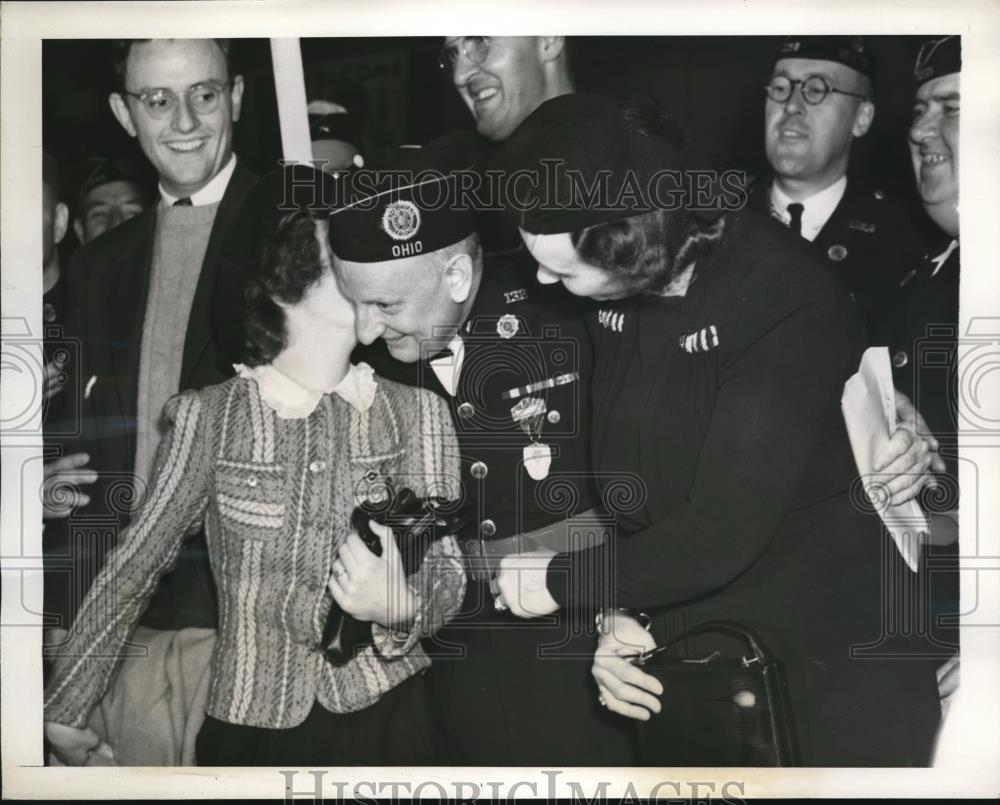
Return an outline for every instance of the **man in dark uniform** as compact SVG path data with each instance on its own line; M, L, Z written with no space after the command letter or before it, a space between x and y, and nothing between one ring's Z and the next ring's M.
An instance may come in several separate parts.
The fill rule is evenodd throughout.
M765 150L773 173L760 176L751 184L749 207L769 213L810 242L843 279L871 329L873 316L922 252L923 244L906 211L885 193L847 175L853 139L866 135L874 120L873 83L876 69L872 55L861 36L788 37L781 46L765 93Z
M564 551L602 539L588 457L588 383L592 357L581 315L563 294L550 296L533 284L530 264L520 261L484 265L473 212L453 202L456 186L453 173L415 185L366 170L352 175L357 188L367 173L371 190L351 192L350 203L331 214L330 236L342 291L356 305L358 337L362 344L385 343L362 352L380 375L435 390L450 401L462 459L464 490L478 507L470 534L464 535L470 582L462 613L430 646L434 663L428 679L449 762L464 765L627 765L630 761L628 732L595 705L587 658L595 644L587 626L565 618L524 625L495 602L490 580L503 555L542 546ZM462 138L444 137L420 149L401 149L377 167L413 176L424 170L451 171L469 166ZM537 534L534 540L518 538L529 531Z
M957 618L959 590L957 539L958 480L957 357L959 298L959 135L961 55L958 35L930 40L921 48L914 70L915 90L909 146L918 193L927 214L941 228L931 251L898 281L878 342L889 346L896 389L911 397L927 423L928 437L936 440L943 465L938 467L938 491L921 496L921 505L930 516L932 542L924 563L932 602L929 648L941 662L958 647L957 625L942 624L938 618L950 615L953 624ZM942 686L942 695L948 695L958 682L954 674ZM944 678L955 662L947 662L938 676Z

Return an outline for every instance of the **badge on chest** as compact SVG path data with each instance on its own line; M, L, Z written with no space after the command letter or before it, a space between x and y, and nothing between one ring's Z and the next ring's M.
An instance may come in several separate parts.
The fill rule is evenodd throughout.
M540 481L547 477L550 469L552 452L550 446L541 441L542 432L546 418L547 407L544 399L536 397L525 397L511 408L511 418L531 440L523 449L523 458L525 469L533 480Z

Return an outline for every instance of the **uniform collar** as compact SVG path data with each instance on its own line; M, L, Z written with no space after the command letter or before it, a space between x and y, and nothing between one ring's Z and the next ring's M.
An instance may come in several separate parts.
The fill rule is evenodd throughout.
M252 379L257 383L262 400L280 417L286 419L306 418L313 412L325 394L336 394L360 412L368 410L373 404L377 386L373 370L367 363L351 364L347 374L335 387L322 391L307 388L269 364L251 367L234 363L234 368L240 377Z
M231 154L229 161L204 187L190 196L192 206L198 206L217 203L221 201L236 166L236 154ZM172 195L165 190L161 182L159 186L159 190L161 197L161 207L171 207L180 197Z
M814 240L830 218L846 192L847 180L846 174L828 187L800 202L803 207L801 236L810 242ZM770 193L770 200L773 207L787 226L790 217L787 211L788 204L795 202L777 187L776 183L772 182Z

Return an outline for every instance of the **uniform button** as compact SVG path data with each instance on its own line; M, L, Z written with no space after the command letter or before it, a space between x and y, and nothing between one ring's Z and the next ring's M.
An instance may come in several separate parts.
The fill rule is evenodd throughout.
M249 487L253 488L257 487L258 483L258 479L254 474L248 477L246 482Z
M461 403L458 408L458 412L459 416L466 419L470 418L475 414L475 410L472 404L467 402Z
M902 368L906 366L908 362L908 356L906 352L901 350L894 354L892 360L893 366L897 368Z
M487 519L481 522L480 531L482 537L487 538L493 537L496 533L496 527L495 522L491 519Z
M318 473L322 471L326 468L326 462L321 460L317 460L310 463L308 468L311 473Z
M548 412L547 419L550 424L558 424L561 419L561 413L557 410L553 410Z
M885 197L885 192L879 189L874 191L874 197L878 200L883 200Z
M479 480L483 479L488 473L488 467L483 461L477 461L471 465L470 472L473 478Z

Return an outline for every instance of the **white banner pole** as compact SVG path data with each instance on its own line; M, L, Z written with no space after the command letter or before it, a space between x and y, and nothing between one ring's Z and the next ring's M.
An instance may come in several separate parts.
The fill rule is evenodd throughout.
M284 160L310 164L313 157L309 132L304 73L299 38L272 38L270 42L281 135L283 156Z

